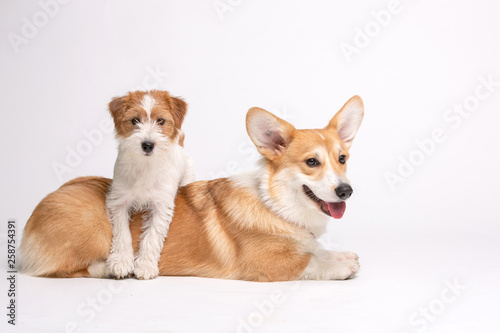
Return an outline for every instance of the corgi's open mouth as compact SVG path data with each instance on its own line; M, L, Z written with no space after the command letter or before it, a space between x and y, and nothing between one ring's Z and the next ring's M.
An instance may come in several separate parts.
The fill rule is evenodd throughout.
M304 192L309 198L317 204L323 213L336 219L341 219L344 214L346 207L345 201L335 202L326 202L317 197L307 185L303 185Z

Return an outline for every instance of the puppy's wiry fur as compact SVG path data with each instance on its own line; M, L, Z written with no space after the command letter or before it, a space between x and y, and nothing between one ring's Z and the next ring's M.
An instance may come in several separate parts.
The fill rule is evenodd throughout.
M350 194L345 172L349 149L363 116L363 105L360 98L355 96L346 103L325 128L313 130L298 130L288 123L262 109L252 108L247 114L247 129L252 140L264 158L258 171L221 179L195 182L179 188L175 202L176 209L159 261L159 275L185 275L258 281L282 281L298 279L345 279L354 276L359 268L358 257L354 253L323 250L316 239L323 233L330 215L339 219L344 212L345 201ZM98 177L88 177L73 180L48 196L38 205L26 226L22 244L25 271L32 275L62 277L84 276L103 277L110 273L103 263L107 259L111 245L111 224L107 218L104 199L111 180ZM132 216L130 227L135 252L139 250L142 214L137 213Z
M122 97L115 98L108 106L115 123L116 135L118 142L118 155L115 166L113 180L106 202L113 233L111 252L107 261L113 275L120 279L132 273L139 279L149 279L158 275L158 262L173 214L175 197L179 186L194 181L194 173L190 159L179 144L183 135L180 130L187 108L186 103L178 98L172 97L165 91L155 91L145 92L137 91ZM130 213L143 210L147 212L144 219L139 248L134 263L134 254L129 226Z

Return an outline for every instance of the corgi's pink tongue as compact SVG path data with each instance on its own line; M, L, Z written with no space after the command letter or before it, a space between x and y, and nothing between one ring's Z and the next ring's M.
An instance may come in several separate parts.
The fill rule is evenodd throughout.
M340 201L342 202L331 203L327 203L328 207L328 209L332 217L336 219L339 219L343 217L346 208L346 204L345 201Z

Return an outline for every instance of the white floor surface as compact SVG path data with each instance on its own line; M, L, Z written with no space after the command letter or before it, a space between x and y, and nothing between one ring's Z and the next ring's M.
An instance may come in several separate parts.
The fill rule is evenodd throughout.
M81 279L48 279L17 275L17 323L15 327L8 325L3 314L2 332L271 332L462 332L500 332L499 310L500 306L500 270L498 234L479 235L377 235L360 233L346 236L348 242L329 236L324 239L328 246L335 248L341 246L359 253L362 267L359 277L345 281L306 281L279 283L258 283L189 277L161 277L152 281ZM5 279L2 289L7 290ZM4 301L6 305L6 294L2 293Z

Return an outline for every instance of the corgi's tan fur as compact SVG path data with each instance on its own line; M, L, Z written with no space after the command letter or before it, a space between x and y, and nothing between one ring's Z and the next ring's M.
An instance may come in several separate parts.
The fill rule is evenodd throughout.
M159 262L160 275L193 276L261 281L283 281L299 279L345 279L354 276L359 269L358 256L350 252L335 252L322 249L316 238L324 232L330 216L342 216L346 197L339 199L339 188L347 183L345 162L350 146L363 117L363 103L356 95L348 101L324 129L312 130L297 130L292 125L264 110L257 108L250 109L247 115L247 131L263 157L261 169L254 172L227 178L195 182L179 188L175 202L175 212ZM112 180L100 177L83 177L70 181L48 196L36 207L25 228L21 248L24 272L31 275L54 277L106 277L111 275L105 263L110 250L112 233L106 211L105 198ZM141 230L142 214L134 214L130 225L135 252L137 250Z

